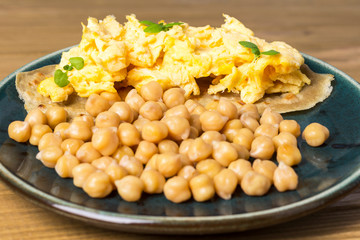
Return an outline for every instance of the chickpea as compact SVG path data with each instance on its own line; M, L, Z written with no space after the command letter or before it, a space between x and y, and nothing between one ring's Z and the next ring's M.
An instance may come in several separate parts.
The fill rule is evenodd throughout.
M99 95L104 99L106 99L109 103L110 106L114 104L113 103L120 101L121 101L121 98L117 92L103 92Z
M139 132L141 132L144 124L147 123L151 122L151 121L147 119L140 116L139 117L139 118L134 121L133 124Z
M236 175L238 179L238 181L240 184L243 178L247 172L253 170L251 164L248 160L242 159L237 159L239 160L234 161L229 164L228 169L232 170Z
M302 134L302 138L307 142L307 144L313 147L316 147L321 145L328 139L329 135L330 134L328 129L324 126L318 123L311 123L305 128Z
M191 179L189 183L192 194L194 199L199 202L203 202L211 199L215 194L215 189L213 181L208 175L204 174L200 174L196 176L195 176Z
M88 177L89 176L96 171L96 168L90 164L88 163L80 163L80 164L76 166L72 169L73 181L74 185L78 187L82 187L85 181Z
M160 106L162 109L163 113L165 113L168 109L168 108L164 102L157 102Z
M279 129L280 133L283 132L288 132L292 134L296 137L299 137L301 133L300 126L295 120L282 120L279 125Z
M238 158L244 159L248 160L250 158L250 154L248 149L243 146L235 143L231 143L234 148L236 149L238 156Z
M59 123L54 129L54 133L59 134L63 140L67 138L66 130L67 130L70 125L70 123L66 122L61 122L63 123Z
M169 109L170 108L175 107L175 106L180 105L185 103L185 95L184 97L185 91L181 88L170 88L163 93L163 101Z
M186 100L184 104L188 110L189 113L192 113L195 108L200 105L199 103L191 99L187 99L189 100Z
M140 200L142 193L144 189L144 184L142 180L135 176L128 175L119 180L115 180L115 184L118 192L121 197L122 198L126 201L130 202L134 202Z
M27 116L26 116L24 121L29 123L31 127L32 127L37 124L41 124L43 125L47 124L47 118L45 114L38 108L37 108L28 112Z
M61 148L64 152L68 152L73 155L76 155L76 153L80 147L84 144L84 141L77 139L66 139L60 144Z
M227 140L231 142L232 142L239 129L241 129L243 127L240 119L231 119L233 120L229 120L225 125L222 131L222 132L226 137Z
M119 115L121 121L132 123L134 119L134 113L130 106L125 102L120 101L122 102L115 102L108 110L114 112Z
M143 104L140 109L139 112L141 116L152 121L161 119L163 115L163 111L160 105L156 102L152 101L148 101Z
M129 175L131 175L139 177L143 171L143 165L139 160L134 157L129 156L125 156L120 160L119 165L125 168Z
M302 158L300 151L297 147L297 146L286 144L282 144L284 145L280 145L277 150L277 160L280 164L280 162L284 162L286 165L291 166L296 165L300 163Z
M271 159L275 151L275 147L273 141L272 143L272 139L266 136L257 136L253 141L251 145L250 156L254 158L265 159Z
M62 122L66 122L68 114L66 110L62 107L56 106L52 106L48 108L45 113L47 120L49 126L53 129L60 123Z
M173 152L168 152L166 153L158 154L157 157L156 164L156 168L164 177L168 178L176 175L180 169L181 169L182 165L180 157L180 154L172 153Z
M238 130L236 134L233 139L233 143L235 143L243 146L250 151L252 142L254 139L254 135L252 131L250 129L246 128L241 128L243 129Z
M281 145L286 144L297 146L297 140L295 136L289 132L280 132L279 135L276 136L272 139L276 149Z
M140 92L142 97L147 101L159 101L162 97L163 93L163 89L160 83L159 83L155 81L152 81L147 83L142 86Z
M190 165L194 165L194 164L189 158L187 154L180 154L180 158L182 165L183 166Z
M244 127L249 129L253 132L255 132L255 130L259 127L259 123L256 119L249 116L245 114L241 115L240 119L243 126Z
M189 165L186 165L180 169L177 175L181 177L182 177L188 181L190 181L191 178L199 174L198 172L193 166ZM200 163L203 161L199 162Z
M217 131L205 131L201 136L201 138L208 144L212 144L216 143L214 142L225 141L226 137L224 135Z
M150 142L157 143L164 139L168 136L168 128L166 124L162 122L158 121L150 121L152 122L145 123L143 126L141 134L142 138Z
M263 135L263 136L267 136L271 138L272 138L278 135L278 128L271 124L265 123L266 124L262 124L257 128L256 129L254 133L254 137L257 137Z
M273 112L269 107L265 109L260 119L260 124L268 123L271 124L275 125L278 128L281 121L283 121L283 117L279 113L275 112Z
M91 116L96 117L98 114L107 110L110 108L110 104L108 100L104 98L99 95L94 93L89 96L85 104L85 109Z
M202 129L200 119L200 115L198 114L191 114L190 117L189 122L191 127L193 127L197 129L199 133L203 130Z
M36 124L32 126L31 131L31 135L29 139L30 144L34 145L38 145L41 138L41 137L47 133L48 133L52 132L51 128L48 125Z
M133 150L130 147L126 146L122 146L118 148L112 155L113 158L116 159L119 163L122 158L122 157L127 156L133 156L135 155Z
M158 153L158 149L156 145L154 143L146 141L141 141L138 146L135 153L135 158L139 159L143 164L146 164L154 154Z
M62 139L60 135L49 132L49 133L44 134L41 138L38 144L38 146L39 152L47 147L52 146L59 146L59 148L62 142Z
M99 151L102 155L107 156L111 155L117 150L119 143L119 139L117 135L116 129L112 128L99 128L94 133L92 137L92 144L95 149Z
M180 144L179 148L179 152L180 154L184 154L187 155L189 148L192 144L194 141L194 139L187 139L183 141Z
M36 156L36 158L42 162L46 167L50 168L54 168L58 160L63 154L63 152L59 146L50 146L40 151Z
M238 116L238 111L235 105L230 101L226 99L222 98L221 97L216 109L219 113L223 115L228 117L229 120L236 119Z
M65 133L68 138L72 138L77 139L84 141L89 141L91 138L93 134L91 129L88 124L87 125L85 121L73 121L65 131Z
M98 170L89 175L83 184L83 189L90 197L97 198L102 198L106 196L111 193L113 189L110 178L107 174L102 171Z
M205 131L219 131L223 128L226 123L229 117L221 115L219 112L215 111L204 111L200 116L200 121L202 126L202 130Z
M268 177L272 184L274 172L277 167L275 163L269 160L263 160L257 159L254 161L252 166L254 171Z
M199 131L194 127L190 126L190 131L188 139L189 138L194 139L198 137L199 137Z
M158 154L154 154L149 160L146 164L144 170L148 170L150 169L157 170L157 162Z
M165 178L162 174L155 170L151 169L147 170L145 170L141 175L140 179L143 181L144 185L144 192L151 194L155 194L162 193L165 183Z
M234 192L236 188L238 183L238 179L236 175L232 170L228 169L222 169L218 174L214 176L214 182L215 190L218 196L226 200L232 199L231 198L231 196Z
M100 152L96 150L93 146L91 142L87 142L80 146L80 147L76 153L76 157L80 160L80 162L86 163L90 163L96 159L100 158L101 156Z
M190 160L194 162L198 162L202 160L207 159L212 153L213 149L212 145L208 144L203 140L200 138L196 138L190 145L188 149L187 154ZM180 153L182 152L180 151L179 151Z
M175 116L184 118L188 120L190 120L190 114L188 110L185 105L178 105L174 107L169 109L166 111L164 116L166 117L170 117Z
M114 158L106 156L105 156L98 158L91 162L91 164L97 168L97 169L105 171L108 166L114 161L116 162L116 160Z
M177 141L180 141L188 138L190 134L190 125L188 120L184 118L175 116L171 117L167 117L161 120L166 124L166 125L168 129L169 137Z
M235 148L231 143L225 141L221 141L219 142L214 142L213 147L213 151L212 155L215 160L219 162L222 166L227 167L231 162L236 160L238 158L238 154L236 149Z
M55 166L55 169L58 175L63 178L73 178L72 169L75 167L80 163L78 159L73 155L69 153L65 153L64 155L59 158Z
M107 175L109 176L112 183L113 184L115 184L115 181L118 180L119 180L128 175L126 169L119 165L115 162L111 162L108 167L104 170Z
M18 142L27 142L29 139L31 135L31 127L29 123L28 122L20 121L13 121L8 127L8 133L10 138Z
M198 173L202 174L206 174L211 178L213 179L215 175L219 173L223 168L223 166L217 161L213 159L207 159L201 161L196 164L196 169Z
M240 107L239 112L240 115L246 115L255 119L258 120L260 119L260 115L258 111L257 106L254 104L245 104Z
M205 112L206 112L206 108L203 106L199 104L199 105L195 107L195 108L191 113L191 114L195 114L200 115Z
M274 185L279 192L283 192L289 190L294 190L297 188L298 182L298 177L296 173L293 168L289 166L282 162L280 162L279 165L274 172L273 181L274 181Z
M121 121L119 116L114 112L109 111L105 111L98 114L95 120L95 126L99 128L110 127L118 127Z
M94 118L92 116L88 115L81 115L79 116L75 116L77 117L73 118L72 122L74 123L75 122L81 122L81 124L85 124L90 128L92 128L94 125Z
M217 108L219 104L219 100L213 100L209 102L205 105L205 109L208 110L212 111L213 110L217 110Z
M179 203L184 202L190 199L191 197L191 192L190 190L188 181L182 177L178 176L174 176L166 181L166 182L163 189L165 197L170 201L175 203Z
M175 142L171 140L165 139L166 140L162 140L158 145L158 148L160 153L164 153L168 152L179 153L179 147L176 142Z
M252 196L262 196L266 194L269 190L271 186L271 181L265 176L261 174L254 171L248 171L243 178L240 185L242 189L247 195Z
M136 127L129 123L124 122L126 123L121 123L118 129L117 133L121 143L124 145L129 146L133 146L138 145L141 139L140 133L136 128Z
M139 111L141 107L145 102L145 100L138 94L136 89L132 89L127 95L125 99L125 101L134 111L139 112Z

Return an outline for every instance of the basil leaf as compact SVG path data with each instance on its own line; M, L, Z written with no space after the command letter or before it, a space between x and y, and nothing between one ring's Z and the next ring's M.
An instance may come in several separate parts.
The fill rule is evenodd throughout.
M160 24L155 24L151 25L144 29L144 32L151 33L156 33L160 32L164 30L164 26Z
M270 51L261 52L261 54L266 55L276 55L281 53L275 50L268 50Z
M179 22L174 22L172 23L167 24L164 26L170 28L176 25L180 25L185 23Z
M148 26L155 24L156 24L156 23L149 21L146 20L142 21L138 21L142 24Z
M82 69L84 66L84 59L80 57L73 57L69 59L69 62L72 64L70 65L74 67L78 70Z
M63 70L57 69L54 74L54 81L59 87L63 87L67 86L70 82L69 83L67 73L62 71Z
M66 65L62 68L67 71L71 71L73 68L73 67L69 65Z

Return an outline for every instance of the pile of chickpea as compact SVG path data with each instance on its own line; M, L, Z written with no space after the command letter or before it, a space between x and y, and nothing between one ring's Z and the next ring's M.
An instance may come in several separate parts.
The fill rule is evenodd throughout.
M64 178L73 178L74 185L81 188L90 196L96 198L103 198L116 189L121 197L127 201L138 201L143 193L152 194L163 193L168 200L177 203L187 201L192 197L199 202L207 201L217 195L224 199L230 199L238 185L249 196L261 196L267 193L272 185L280 192L297 189L298 177L292 166L299 164L302 157L297 145L297 138L301 134L299 124L293 120L284 120L280 114L267 109L260 115L256 106L252 104L243 105L222 98L217 102L205 107L192 99L186 100L183 88L170 88L164 92L160 84L156 82L149 82L142 87L139 93L134 89L130 90L123 101L117 93L106 92L91 95L86 102L85 108L88 114L76 117L67 123L67 113L64 108L56 106L49 107L44 114L40 109L31 110L23 121L13 121L8 128L9 137L19 142L26 142L38 146L39 152L36 157L47 167L54 168L58 175ZM305 128L302 136L310 146L321 146L330 135L327 128L317 123L312 123ZM275 153L278 164L271 160Z

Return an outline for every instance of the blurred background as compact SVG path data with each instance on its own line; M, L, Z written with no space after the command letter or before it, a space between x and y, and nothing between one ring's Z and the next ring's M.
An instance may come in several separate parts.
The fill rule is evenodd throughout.
M339 68L358 80L360 79L360 45L360 30L359 26L360 18L360 1L354 0L314 0L220 0L113 0L66 0L58 1L36 0L0 0L0 59L3 64L0 65L0 79L4 78L14 70L39 57L57 50L80 43L81 34L81 22L86 23L89 16L101 19L110 14L114 15L120 23L126 22L125 15L133 13L140 19L156 21L162 19L166 21L183 21L195 26L201 26L209 24L213 26L220 26L223 22L222 12L238 19L255 32L256 35L269 41L280 40L288 43L303 52L328 62Z
M181 21L194 26L201 26L205 25L220 26L223 22L222 14L225 13L238 19L255 32L256 36L272 41L278 40L286 42L301 51L327 62L345 72L360 82L360 1L356 0L200 0L65 0L58 1L41 0L0 0L0 79L4 78L15 70L35 59L60 49L80 43L82 31L81 22L86 23L89 16L101 19L110 14L114 15L120 23L126 22L125 15L135 13L138 19L156 21L163 19L168 22ZM148 236L120 233L91 227L87 225L61 216L36 206L15 193L4 182L0 181L0 239L119 239L144 239ZM239 234L235 233L226 237L233 239L360 239L360 190L358 189L344 199L312 215L287 223L265 229L252 231ZM216 239L220 236L214 236L208 239ZM172 239L181 239L180 236ZM169 239L165 237L157 239Z

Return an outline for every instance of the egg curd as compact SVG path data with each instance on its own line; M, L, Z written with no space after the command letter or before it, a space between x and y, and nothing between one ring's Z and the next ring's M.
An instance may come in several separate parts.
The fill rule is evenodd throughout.
M114 82L122 82L126 85L131 85L139 91L143 85L151 81L158 81L164 89L177 86L184 89L187 97L201 94L196 79L210 77L208 93L214 94L226 91L240 94L242 102L253 103L262 98L265 94L289 92L295 94L299 92L305 84L310 84L310 79L300 71L300 66L304 64L304 60L301 54L295 49L283 42L277 41L269 43L262 39L255 37L253 32L235 18L225 15L225 22L219 29L210 26L192 27L187 24L175 25L167 31L161 31L157 33L148 33L143 30L147 27L140 23L134 15L129 15L124 26L117 22L114 16L108 16L102 21L89 17L87 26L83 25L83 34L79 45L63 53L60 64L56 68L61 69L68 64L71 57L82 57L85 63L83 69L68 71L68 78L70 84L63 88L57 86L52 78L46 79L40 83L37 90L42 96L50 97L53 102L59 102L67 100L68 96L75 92L81 97L87 97L94 93L109 92L117 92ZM262 55L257 59L249 48L241 46L238 41L248 41L256 44L261 52L275 50L281 53L274 55Z

